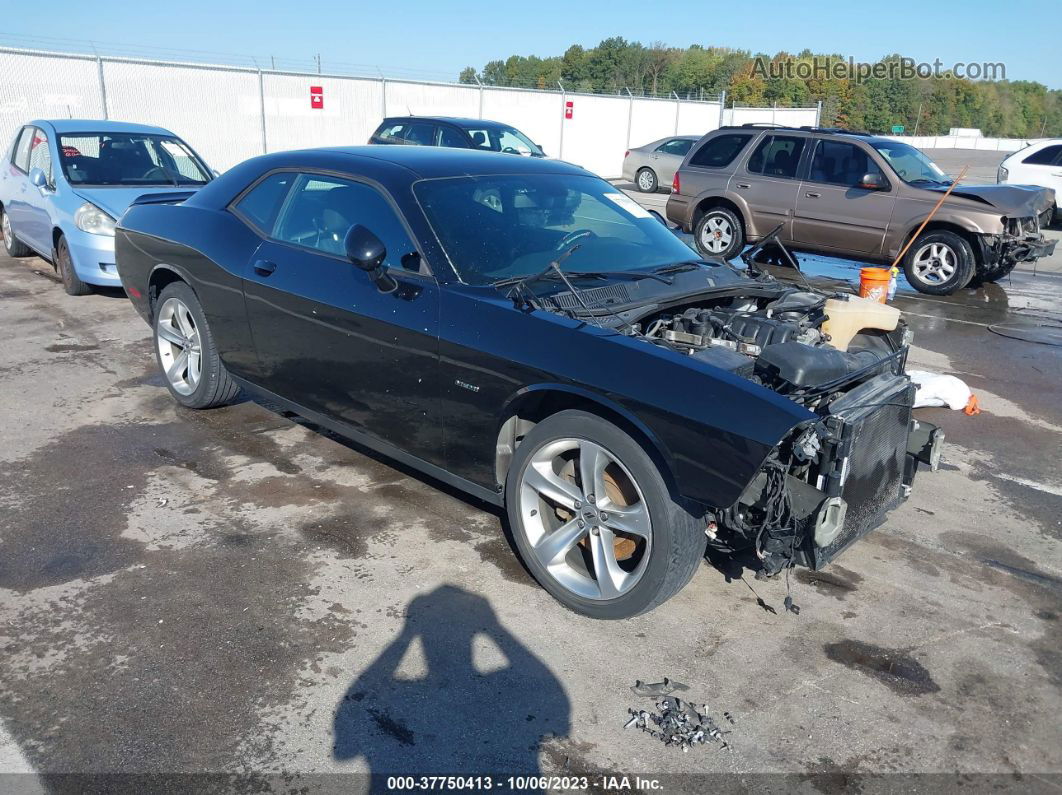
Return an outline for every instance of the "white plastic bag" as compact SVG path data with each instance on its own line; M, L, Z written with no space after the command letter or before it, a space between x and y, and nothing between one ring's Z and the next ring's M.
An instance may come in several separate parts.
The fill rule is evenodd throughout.
M915 370L908 370L907 374L918 387L915 397L914 408L937 406L946 406L954 410L965 409L973 393L964 381L954 376Z

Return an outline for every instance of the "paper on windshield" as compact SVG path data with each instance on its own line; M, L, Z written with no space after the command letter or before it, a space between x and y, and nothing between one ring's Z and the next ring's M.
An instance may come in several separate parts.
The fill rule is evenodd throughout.
M604 193L603 195L621 208L625 210L636 218L651 218L650 213L626 194L618 191Z

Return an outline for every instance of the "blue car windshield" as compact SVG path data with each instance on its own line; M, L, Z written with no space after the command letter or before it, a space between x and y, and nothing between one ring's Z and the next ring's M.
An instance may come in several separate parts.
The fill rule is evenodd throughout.
M181 186L206 184L212 178L207 168L183 142L171 136L117 132L113 133L82 133L59 136L59 157L62 170L68 182L75 185L114 186Z
M538 273L560 254L578 242L579 246L562 264L567 273L649 270L666 265L700 259L696 254L647 211L609 183L594 176L544 174L471 176L423 180L415 184L415 193L435 233L460 278L466 283L484 285L500 279Z

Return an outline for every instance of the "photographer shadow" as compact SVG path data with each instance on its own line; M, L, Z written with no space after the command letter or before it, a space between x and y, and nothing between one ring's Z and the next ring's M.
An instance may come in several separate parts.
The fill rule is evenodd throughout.
M335 711L333 757L338 760L365 759L376 784L381 776L512 775L539 775L538 748L545 737L567 735L570 723L570 705L561 682L499 622L487 599L447 584L410 601L401 633L349 687Z

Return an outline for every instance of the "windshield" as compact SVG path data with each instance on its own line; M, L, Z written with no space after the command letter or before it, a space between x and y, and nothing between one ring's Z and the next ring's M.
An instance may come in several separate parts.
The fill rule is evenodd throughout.
M950 182L947 176L935 163L919 150L912 146L904 143L892 141L874 142L874 147L896 172L901 179L908 183L924 182L933 183Z
M183 142L176 138L167 136L131 133L81 133L59 136L59 151L62 170L67 180L74 185L170 186L204 185L212 178L206 167Z
M572 245L581 244L563 263L565 273L647 270L700 258L635 201L603 180L590 176L531 174L447 178L417 182L415 193L459 277L467 283L483 285L499 279L538 273Z
M525 135L515 128L498 125L480 128L469 127L466 131L472 140L474 148L498 152L540 157L545 155L541 149Z

